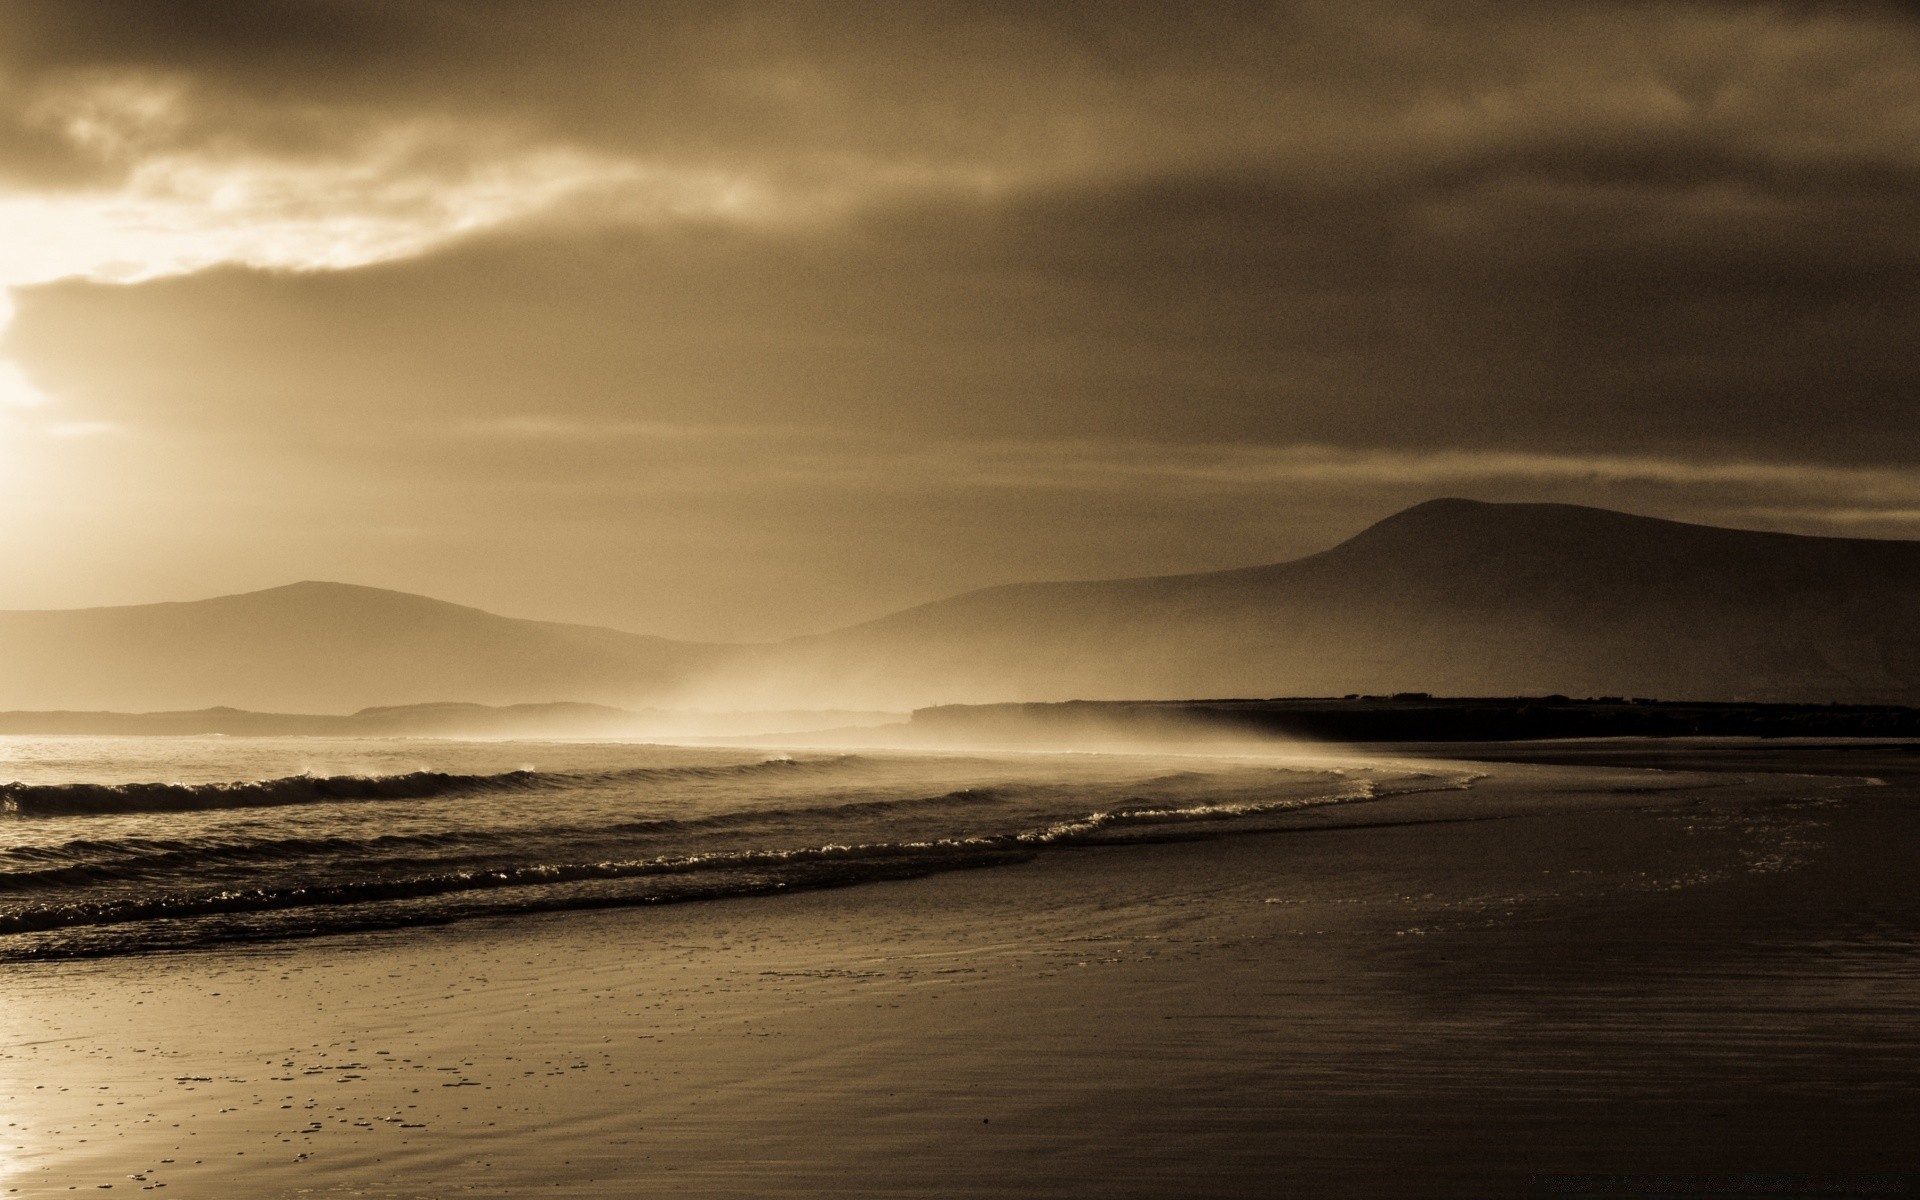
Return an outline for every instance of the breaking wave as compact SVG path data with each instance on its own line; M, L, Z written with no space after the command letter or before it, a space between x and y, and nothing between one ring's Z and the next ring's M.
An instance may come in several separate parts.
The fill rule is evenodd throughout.
M1373 786L1362 783L1333 794L1258 803L1139 808L1095 812L1018 832L895 842L830 843L786 849L749 849L615 861L524 864L342 882L169 894L71 903L29 904L0 913L0 935L41 932L82 925L104 925L420 899L457 893L710 873L745 874L729 884L698 889L702 898L802 887L840 886L883 878L1004 863L1030 858L1049 845L1088 841L1116 827L1227 819L1372 798ZM573 895L557 894L545 897L529 896L491 908L494 912L522 912L575 906ZM644 891L624 898L628 903L658 903L671 898L688 898L683 888L680 895ZM323 921L309 932L337 931ZM80 869L64 868L62 877Z
M519 770L481 775L422 771L385 775L301 775L254 781L194 783L153 782L44 784L0 783L0 813L22 816L58 816L157 813L363 801L431 799L444 796L526 792L661 779L723 778L843 765L853 756L812 760L773 758L737 765L632 769L607 772L571 773Z
M519 768L478 744L422 752L439 770L398 769L385 745L362 751L362 774L280 774L301 760L198 745L177 758L186 771L234 770L239 782L0 783L0 960L111 955L441 923L474 917L664 903L840 886L1023 861L1070 847L1221 836L1294 825L1293 811L1471 785L1471 775L1325 769L1229 759L1147 756L816 754L758 757L727 749L653 747L543 750L546 769ZM96 752L109 779L167 759L110 746ZM248 763L266 778L241 779Z

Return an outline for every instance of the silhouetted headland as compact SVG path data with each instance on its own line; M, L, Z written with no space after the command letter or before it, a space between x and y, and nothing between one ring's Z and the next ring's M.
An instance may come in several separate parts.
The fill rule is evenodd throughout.
M1202 739L1251 735L1354 743L1611 738L1731 737L1920 738L1920 709L1892 706L1696 702L1611 697L1576 699L1565 697L1446 698L1403 693L1391 696L1130 702L1080 701L1048 704L952 705L915 710L911 720L911 735L926 740L964 742Z

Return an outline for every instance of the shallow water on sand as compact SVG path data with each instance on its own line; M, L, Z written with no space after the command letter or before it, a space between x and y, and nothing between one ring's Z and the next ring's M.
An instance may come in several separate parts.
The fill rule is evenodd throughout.
M1469 772L1342 766L1270 757L1148 754L822 753L608 743L65 738L0 738L0 959L111 954L429 923L486 915L706 899L868 881L1016 861L1062 846L1158 837L1204 825L1208 834L1259 829L1274 815L1471 783Z

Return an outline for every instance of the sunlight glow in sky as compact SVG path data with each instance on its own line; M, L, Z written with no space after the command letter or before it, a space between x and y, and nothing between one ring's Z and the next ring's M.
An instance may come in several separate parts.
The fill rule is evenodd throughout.
M415 120L373 129L328 157L298 158L214 147L170 147L191 116L182 88L163 82L111 78L53 95L37 105L36 116L94 159L125 168L114 187L0 193L0 339L14 315L10 289L70 279L129 284L227 266L298 272L342 270L421 254L461 237L591 200L625 220L744 215L754 210L758 196L743 181L715 172L653 167L567 147L525 144L503 131L438 120ZM0 431L45 427L20 419L22 410L41 409L53 421L49 400L15 363L0 358L0 409L15 412Z
M10 287L68 278L130 283L227 264L286 270L339 270L421 252L449 238L540 211L590 188L632 182L639 174L634 168L563 151L535 151L456 173L431 173L410 163L424 138L396 135L366 148L357 160L314 164L265 160L226 162L166 158L143 163L113 192L0 196L0 217L10 234L0 253L0 278Z
M17 365L10 362L0 361L0 410L19 410L35 408L45 403L46 398L27 378ZM0 309L0 322L8 315Z

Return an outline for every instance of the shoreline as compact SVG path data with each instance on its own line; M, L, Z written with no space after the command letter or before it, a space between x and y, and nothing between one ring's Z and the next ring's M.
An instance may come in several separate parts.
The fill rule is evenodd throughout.
M1902 891L1914 838L1909 782L1868 789L1808 772L1628 794L1605 768L1498 765L1474 791L1379 801L1362 817L1310 813L1293 830L1073 850L1026 863L782 896L535 916L242 948L0 967L0 1095L15 1126L0 1143L0 1195L36 1196L113 1186L190 1197L529 1195L1294 1195L1643 1194L1656 1178L1710 1178L1713 1194L1813 1195L1850 1173L1850 1195L1901 1194L1920 1178L1902 1143L1920 1108L1920 1000L1911 956L1916 904ZM1782 765L1821 768L1817 754L1788 749Z

